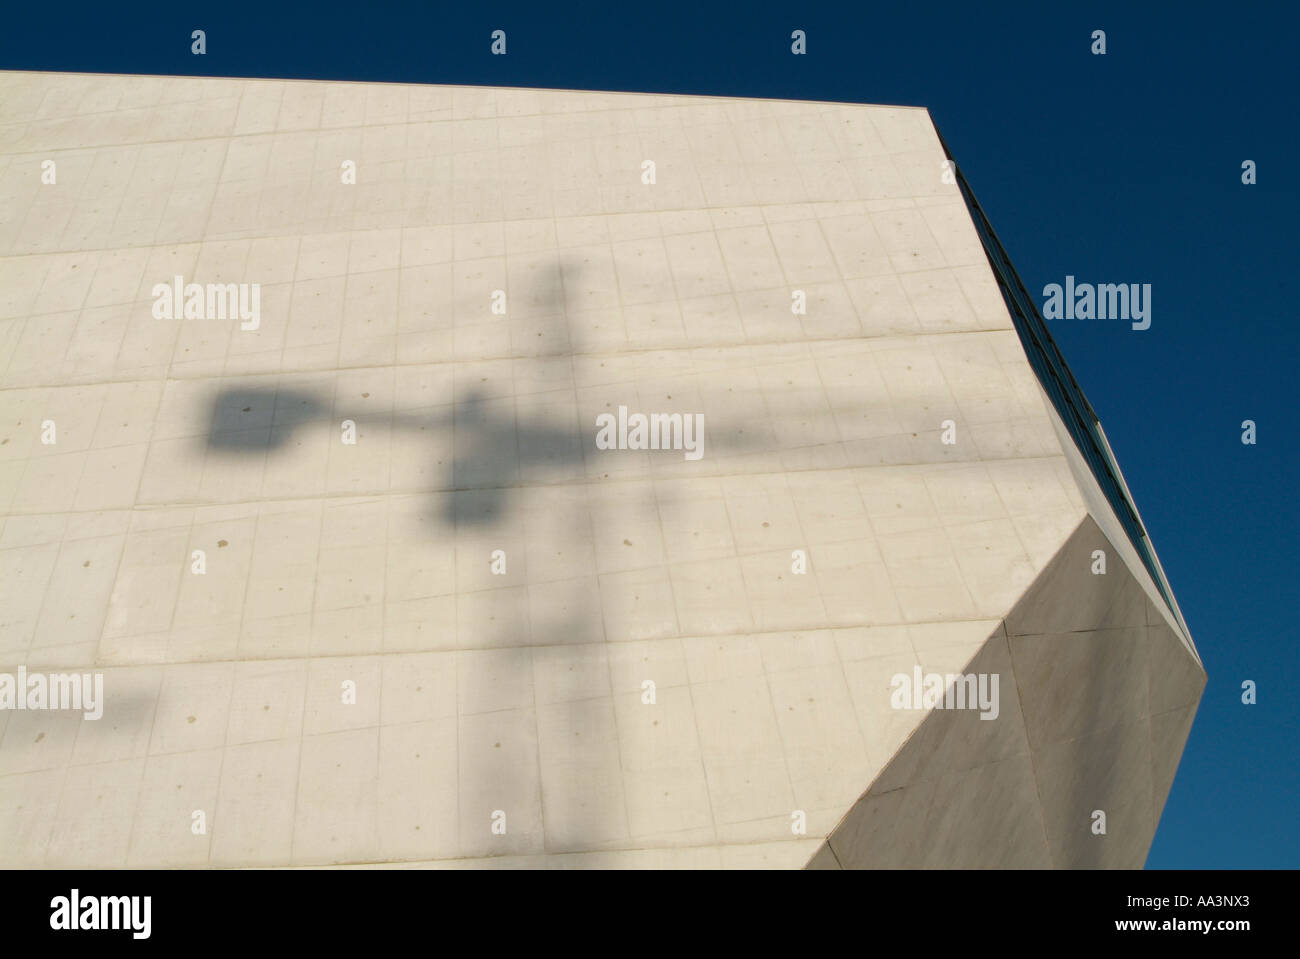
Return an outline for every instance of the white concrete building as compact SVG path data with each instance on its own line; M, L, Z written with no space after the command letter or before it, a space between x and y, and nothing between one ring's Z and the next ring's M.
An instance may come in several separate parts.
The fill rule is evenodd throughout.
M1206 679L1198 657L1100 433L1034 315L1018 315L1014 275L954 176L925 109L510 89L0 73L0 706L0 865L229 867L392 863L428 866L613 867L1142 866ZM78 709L32 708L32 676L103 674L102 719ZM927 675L974 697L972 709L928 708ZM656 418L654 450L635 417Z

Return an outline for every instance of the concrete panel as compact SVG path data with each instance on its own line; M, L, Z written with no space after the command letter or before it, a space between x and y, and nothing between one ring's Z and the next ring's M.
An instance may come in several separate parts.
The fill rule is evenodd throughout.
M1085 519L1003 622L967 663L958 658L924 671L1001 676L997 719L986 720L974 709L933 708L832 833L828 844L841 868L917 867L926 865L1019 866L1070 868L1140 868L1144 863L1206 677L1160 616L1148 627L1149 603L1126 565L1120 562L1094 574L1093 550L1111 547L1092 518ZM1057 632L1027 633L1026 627L1053 627Z
M0 671L103 673L104 718L63 710L0 711L0 864L24 866L428 866L538 868L783 868L870 865L1133 864L1142 840L1124 831L1121 856L1080 849L1068 826L1094 780L1117 816L1154 827L1204 680L1185 629L1136 568L1038 387L926 110L902 107L456 87L0 73ZM897 675L998 673L999 719L968 711L894 707ZM703 445L657 449L597 441L602 415L700 416ZM226 311L154 311L177 276L208 291L257 285L257 328ZM1033 788L1040 755L1072 789L1040 809ZM1087 574L1091 548L1113 552L1107 577ZM1098 748L1075 758L1071 742L1114 743L1121 760Z

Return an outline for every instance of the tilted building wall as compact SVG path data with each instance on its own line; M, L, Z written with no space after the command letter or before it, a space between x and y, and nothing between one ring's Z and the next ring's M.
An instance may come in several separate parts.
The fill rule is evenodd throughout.
M912 108L552 91L0 73L0 671L103 671L104 719L63 711L0 711L0 860L13 866L271 866L370 863L531 866L1141 865L1205 678L1198 661L1043 395L927 112ZM891 706L893 676L922 672L998 671L1000 718ZM598 416L619 411L704 416L704 452L597 448ZM259 284L259 320L158 318L155 288L180 276L185 284ZM1089 573L1092 547L1112 554L1105 577ZM1089 829L1096 808L1109 814L1104 838Z

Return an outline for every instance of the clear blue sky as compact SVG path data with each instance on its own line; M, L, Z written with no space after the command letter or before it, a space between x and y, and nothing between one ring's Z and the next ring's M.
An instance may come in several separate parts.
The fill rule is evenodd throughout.
M3 68L493 84L927 105L1032 293L1071 274L1084 281L1152 283L1152 326L1141 333L1115 321L1053 321L1051 329L1107 432L1211 677L1148 862L1149 867L1300 867L1297 670L1297 442L1297 244L1296 132L1300 17L1292 4L1157 4L1144 11L1132 4L838 3L599 3L583 9L540 2L449 5L424 1L399 14L386 5L90 4L10 4L0 34L0 64ZM500 27L508 32L508 56L488 56L489 33ZM208 56L189 55L189 32L207 30ZM808 55L790 55L790 31L807 31ZM1107 31L1107 55L1089 54L1093 29ZM1258 445L1239 442L1243 419L1258 423ZM1244 679L1258 683L1258 705L1239 702ZM1241 162L1258 164L1258 185L1241 185Z

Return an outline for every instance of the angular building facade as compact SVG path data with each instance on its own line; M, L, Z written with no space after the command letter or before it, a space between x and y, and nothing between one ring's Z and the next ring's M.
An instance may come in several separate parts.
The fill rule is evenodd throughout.
M923 108L510 89L0 73L0 752L0 863L7 866L273 866L371 864L534 867L1141 867L1206 682L1199 658L1100 426ZM56 676L102 676L101 718L55 700Z

